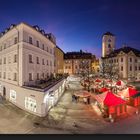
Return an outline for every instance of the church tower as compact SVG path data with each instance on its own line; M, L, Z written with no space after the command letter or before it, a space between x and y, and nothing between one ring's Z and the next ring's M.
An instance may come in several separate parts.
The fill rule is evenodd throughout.
M104 57L112 52L115 48L115 35L111 34L113 33L108 32L104 34L102 40L102 57Z

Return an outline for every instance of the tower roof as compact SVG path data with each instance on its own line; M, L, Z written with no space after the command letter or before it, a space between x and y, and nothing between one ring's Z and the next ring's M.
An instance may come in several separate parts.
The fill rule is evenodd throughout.
M107 32L103 34L103 36L105 35L116 36L110 32Z

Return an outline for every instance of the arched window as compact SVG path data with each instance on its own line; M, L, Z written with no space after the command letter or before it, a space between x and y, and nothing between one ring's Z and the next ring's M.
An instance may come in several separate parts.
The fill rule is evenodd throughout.
M111 49L111 44L108 44L108 48Z
M109 43L112 42L110 38L108 41Z

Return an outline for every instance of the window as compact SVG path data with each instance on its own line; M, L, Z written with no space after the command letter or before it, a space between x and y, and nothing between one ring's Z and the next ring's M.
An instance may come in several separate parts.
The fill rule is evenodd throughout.
M136 58L135 61L136 64L138 62Z
M123 58L121 58L121 62L123 62Z
M48 60L47 61L47 65L49 65Z
M52 61L50 61L50 66L52 66Z
M29 81L30 81L34 80L32 78L32 73L29 73Z
M1 77L1 71L0 73L0 79Z
M130 71L132 71L132 66L130 66Z
M39 46L39 41L36 41L36 44L38 48Z
M29 97L25 97L25 108L31 111L36 112L37 105L36 100Z
M111 44L108 44L108 48L111 49Z
M49 52L48 47L47 48L47 52Z
M132 58L130 58L130 62L132 62Z
M6 72L4 72L4 76L3 79L6 79Z
M69 68L70 69L71 69L70 65Z
M45 74L43 72L42 75L43 79L45 76Z
M39 80L39 73L37 73L37 80Z
M110 44L111 40L111 39L109 39L108 41Z
M0 46L0 51L2 51L2 46Z
M11 80L11 76L9 72L8 75L8 80Z
M4 58L4 64L6 64L6 58Z
M135 66L135 71L137 71L137 66Z
M52 54L52 49L50 49L50 53Z
M123 66L121 66L121 71L123 71Z
M39 64L39 57L37 57L37 64Z
M2 59L0 59L0 66L2 63Z
M32 44L33 44L32 39L32 37L29 37L29 43Z
M17 37L15 37L14 42L14 44L17 44L18 40Z
M32 55L29 55L29 63L33 63L32 59Z
M6 44L4 44L4 49L6 49Z
M17 81L17 73L14 73L14 81Z
M45 65L44 59L42 59L42 65Z
M11 57L9 55L8 59L8 63L11 63Z
M43 43L42 46L43 51L45 48Z
M18 62L17 61L17 54L15 54L14 57L14 63Z
M139 67L139 72L140 70L140 65Z
M16 91L12 90L10 90L10 99L12 102L16 102Z

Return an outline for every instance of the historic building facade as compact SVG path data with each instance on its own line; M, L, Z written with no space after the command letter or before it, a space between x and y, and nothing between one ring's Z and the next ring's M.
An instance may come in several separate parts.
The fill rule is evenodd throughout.
M35 114L40 116L44 116L46 113L48 109L45 110L45 108L49 108L49 105L45 105L48 103L44 103L44 99L48 93L48 90L40 91L37 90L26 88L31 85L35 85L37 81L41 80L46 79L55 73L55 56L54 54L56 46L56 41L55 37L51 34L46 34L44 30L42 30L37 26L31 26L25 23L21 23L17 25L11 25L11 27L2 32L0 36L0 95L9 100L16 105L21 108ZM53 92L57 91L58 85L62 88L58 91L61 92L64 90L64 86L63 81L60 85L58 84L53 90ZM63 85L63 88L60 86Z
M91 53L87 53L82 51L78 52L67 52L64 56L64 73L67 73L71 75L75 74L79 74L87 71L91 72L91 65L92 55Z
M91 66L92 72L93 74L97 74L98 75L100 71L100 65L98 57L97 59L95 55L92 56Z
M120 78L128 81L140 81L140 51L136 49L126 46L123 46L122 48L114 50L114 46L116 45L111 46L111 48L109 54L107 50L107 53L105 49L104 50L104 45L102 47L102 51L104 55L102 56L102 60L106 63L104 64L108 64L112 65L113 68L116 69ZM110 37L110 35L108 35L104 34L106 35L102 37L105 38L105 36L108 40ZM104 42L103 40L103 44L106 44ZM109 40L108 41L109 43Z

